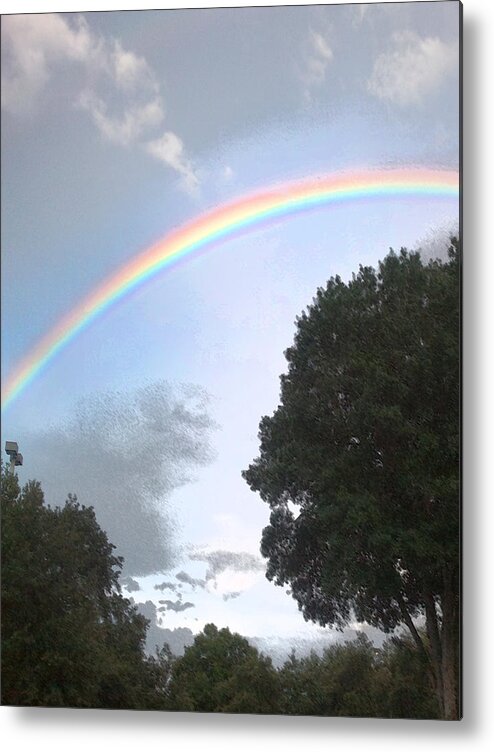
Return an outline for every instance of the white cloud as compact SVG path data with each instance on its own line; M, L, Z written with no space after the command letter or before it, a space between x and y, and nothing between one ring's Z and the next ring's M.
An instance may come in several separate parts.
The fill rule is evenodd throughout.
M326 37L318 32L311 30L306 45L303 63L299 72L299 76L305 86L304 94L307 99L311 98L312 88L321 86L325 82L327 68L333 57L333 52Z
M458 60L456 43L449 44L436 37L421 37L411 32L401 32L393 35L391 49L378 56L375 62L371 76L367 83L367 89L373 95L383 100L388 100L402 106L407 106L421 103L425 97L437 90L448 75L455 70Z
M70 61L84 63L89 61L95 45L84 19L78 17L71 28L60 16L54 14L27 14L2 17L2 44L5 56L2 67L2 107L7 111L18 114L29 111L47 82L52 68L57 64Z
M312 47L315 55L321 59L329 62L333 58L333 54L331 49L326 39L320 34L312 31L311 36Z
M353 26L360 26L363 22L363 21L368 9L368 5L364 3L360 3L358 4L349 6L352 13L352 22Z
M222 597L226 595L230 598L239 596L240 594L253 587L263 576L260 572L244 571L236 571L232 569L226 569L215 578L214 583L214 591ZM232 593L236 593L236 596L232 596Z
M159 88L153 73L145 59L136 55L132 52L123 49L119 41L114 41L114 48L111 57L114 78L117 85L126 90L130 90L146 84L157 91Z
M161 99L158 97L141 105L131 105L119 116L113 116L108 113L108 105L92 91L85 91L80 95L79 105L89 112L96 126L107 139L115 143L126 146L136 142L144 132L154 128L162 122L164 115Z
M230 182L234 177L234 171L230 165L227 165L223 168L222 173L222 178L224 182Z
M180 174L182 175L182 181L185 188L189 193L193 193L198 189L199 181L190 161L186 156L182 140L173 132L167 130L160 138L150 141L145 144L145 148L148 153L157 159L170 166Z
M214 592L222 596L227 595L229 599L236 597L246 590L250 588L261 578L265 571L265 563L257 556L245 551L217 550L200 550L189 553L190 561L199 561L207 563L207 570L202 581L209 592Z
M77 63L85 81L78 83L82 90L74 93L73 98L76 105L87 111L97 129L109 142L122 146L141 144L146 138L145 151L180 174L184 188L191 193L196 190L199 182L180 137L171 131L165 132L161 138L149 141L150 135L161 125L164 118L164 106L156 76L144 58L124 48L119 40L104 38L93 33L84 18L77 16L69 21L57 14L5 16L2 20L2 45L3 49L2 82L2 108L16 115L29 113L37 103L42 92L58 69L67 67L67 63Z

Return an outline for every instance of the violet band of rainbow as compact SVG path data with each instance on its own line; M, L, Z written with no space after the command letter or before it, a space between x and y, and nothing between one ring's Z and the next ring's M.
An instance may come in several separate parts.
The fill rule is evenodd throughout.
M340 173L290 183L262 190L217 207L173 231L128 262L99 285L71 310L26 354L8 377L2 389L2 409L6 408L58 353L96 318L121 298L151 277L184 259L234 236L257 228L267 222L280 221L309 210L349 201L383 198L459 198L459 172L417 168L404 168Z

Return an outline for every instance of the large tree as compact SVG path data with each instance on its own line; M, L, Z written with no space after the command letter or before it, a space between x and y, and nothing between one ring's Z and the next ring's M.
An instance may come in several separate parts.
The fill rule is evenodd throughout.
M43 493L39 483L32 481L20 489L17 478L9 471L2 470L1 485L2 539L2 580L1 585L2 619L2 703L11 705L134 708L163 707L162 681L167 669L163 657L147 658L144 652L147 622L120 593L119 578L122 560L114 555L114 547L98 524L92 508L81 506L73 496L61 507L51 508L44 503Z
M184 656L178 659L173 667L169 693L171 709L206 712L273 714L279 712L278 698L279 688L277 675L270 659L260 654L244 637L225 628L219 630L214 624L207 624L203 632L196 636L194 644L185 649Z
M390 253L376 270L363 266L347 285L338 277L332 278L298 319L294 345L287 350L288 372L281 377L280 405L272 416L262 418L260 425L260 455L243 474L248 483L271 507L270 525L263 531L261 551L268 560L267 577L279 585L288 584L306 619L341 628L355 617L389 632L401 623L406 624L431 670L442 718L458 718L459 568L459 246L453 238L447 262L433 261L424 265L418 253ZM416 627L417 618L425 618L426 639Z

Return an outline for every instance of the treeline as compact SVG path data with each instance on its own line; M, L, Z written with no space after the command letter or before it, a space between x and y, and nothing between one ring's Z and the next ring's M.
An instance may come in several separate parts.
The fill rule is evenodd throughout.
M242 636L209 624L186 651L183 657L175 660L171 668L169 685L166 694L166 709L211 712L358 717L409 718L439 718L438 708L425 663L412 641L400 638L389 640L378 650L363 633L354 640L332 646L320 656L315 653L299 659L294 652L280 669L276 669L269 658L260 653Z
M425 661L413 642L402 638L390 640L377 650L363 634L352 642L332 646L322 654L299 658L294 653L279 670L242 636L209 624L180 658L174 657L166 646L150 657L144 652L148 622L121 593L119 582L122 562L97 522L93 509L82 506L71 496L62 508L46 506L39 483L31 481L21 490L16 476L2 469L1 509L2 513L2 705L173 710L208 712L409 718L438 718L437 708Z

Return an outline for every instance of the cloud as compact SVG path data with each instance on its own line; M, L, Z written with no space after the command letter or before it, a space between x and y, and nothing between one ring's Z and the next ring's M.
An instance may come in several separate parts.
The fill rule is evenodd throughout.
M159 627L157 623L158 617L156 605L151 600L144 603L137 603L133 602L139 613L150 621L146 636L146 643L145 647L146 651L149 655L154 655L157 649L161 649L165 643L168 645L174 655L179 656L183 655L186 647L192 645L194 641L194 634L189 628L183 627L179 627L172 630Z
M171 610L177 612L181 612L190 608L196 607L194 603L188 602L183 602L180 600L175 601L165 600L160 600L159 603L162 604L158 611L167 611Z
M68 492L76 493L81 503L94 506L98 522L124 559L124 575L140 576L170 569L179 558L172 519L168 510L169 499L174 490L192 481L194 468L208 463L213 458L209 442L214 425L207 412L208 398L202 390L194 386L171 387L165 382L158 380L134 391L99 393L80 402L74 414L66 422L26 436L23 440L26 452L30 457L30 471L42 484L47 502L56 505L63 504Z
M438 259L444 262L448 260L448 250L451 244L451 237L459 237L459 228L457 222L447 221L441 225L429 230L425 237L418 241L414 249L419 252L424 263L426 263L433 259Z
M180 571L175 575L178 580L183 583L190 584L194 590L196 586L197 586L203 589L206 587L206 581L201 579L194 578L190 575L184 571Z
M106 38L91 31L85 19L80 16L71 17L70 21L59 14L5 16L2 20L2 100L2 107L14 115L26 114L32 110L40 98L41 93L57 70L67 70L67 63L78 64L79 80L73 82L72 100L74 105L87 112L95 126L105 139L118 146L145 145L145 152L178 173L182 177L181 184L190 193L196 192L199 181L179 135L167 130L160 138L151 139L164 120L164 105L157 78L145 59L124 48L119 40Z
M222 595L223 600L226 601L237 598L241 595L241 591L236 591L232 592L229 592Z
M160 124L164 117L162 102L159 97L140 105L131 105L120 115L109 115L107 104L99 97L90 91L84 91L79 98L79 106L89 113L98 129L106 138L114 143L124 146L128 146L134 143L147 131Z
M157 92L159 88L154 75L146 60L123 48L120 42L116 39L111 56L111 60L113 71L114 80L119 87L127 91L139 88L146 84Z
M71 26L58 14L25 14L2 17L2 47L4 51L2 69L2 108L12 113L19 114L28 112L49 80L50 74L54 66L61 63L74 62L88 64L96 45L85 21L82 17L77 17Z
M121 580L121 585L129 592L136 592L141 590L139 583L131 577L126 577Z
M234 172L233 168L229 165L225 165L222 171L221 175L224 182L230 182L233 178L235 173Z
M207 562L208 566L205 577L207 582L214 580L221 574L227 570L232 570L238 572L265 571L265 564L260 558L247 552L238 552L222 550L208 552L194 552L189 555L190 560Z
M205 551L201 550L194 550L189 555L189 560L205 562L207 566L204 578L197 578L182 570L175 575L178 581L184 585L190 585L195 592L196 586L210 593L214 592L222 596L225 601L237 597L245 590L251 587L259 577L257 573L265 571L265 564L260 558L250 553L222 550Z
M352 26L356 27L360 26L363 22L369 6L364 3L360 3L348 6L352 15Z
M160 138L147 142L144 146L148 154L168 165L178 172L182 177L182 183L185 189L190 193L196 192L199 184L199 180L194 170L190 161L185 155L184 145L181 139L173 132L167 130Z
M313 89L322 85L325 81L327 68L333 57L333 52L326 36L318 32L311 30L305 44L305 49L303 62L299 70L299 76L305 87L304 94L307 99L311 98Z
M154 585L154 589L156 590L160 590L162 592L165 590L170 590L173 592L177 592L177 589L181 586L176 583L166 581L159 584Z
M381 100L387 100L404 107L421 104L425 98L438 90L447 76L456 70L458 62L457 44L453 43L449 44L436 37L421 37L411 32L401 32L393 34L391 49L379 55L375 61L372 73L367 83L367 91Z

